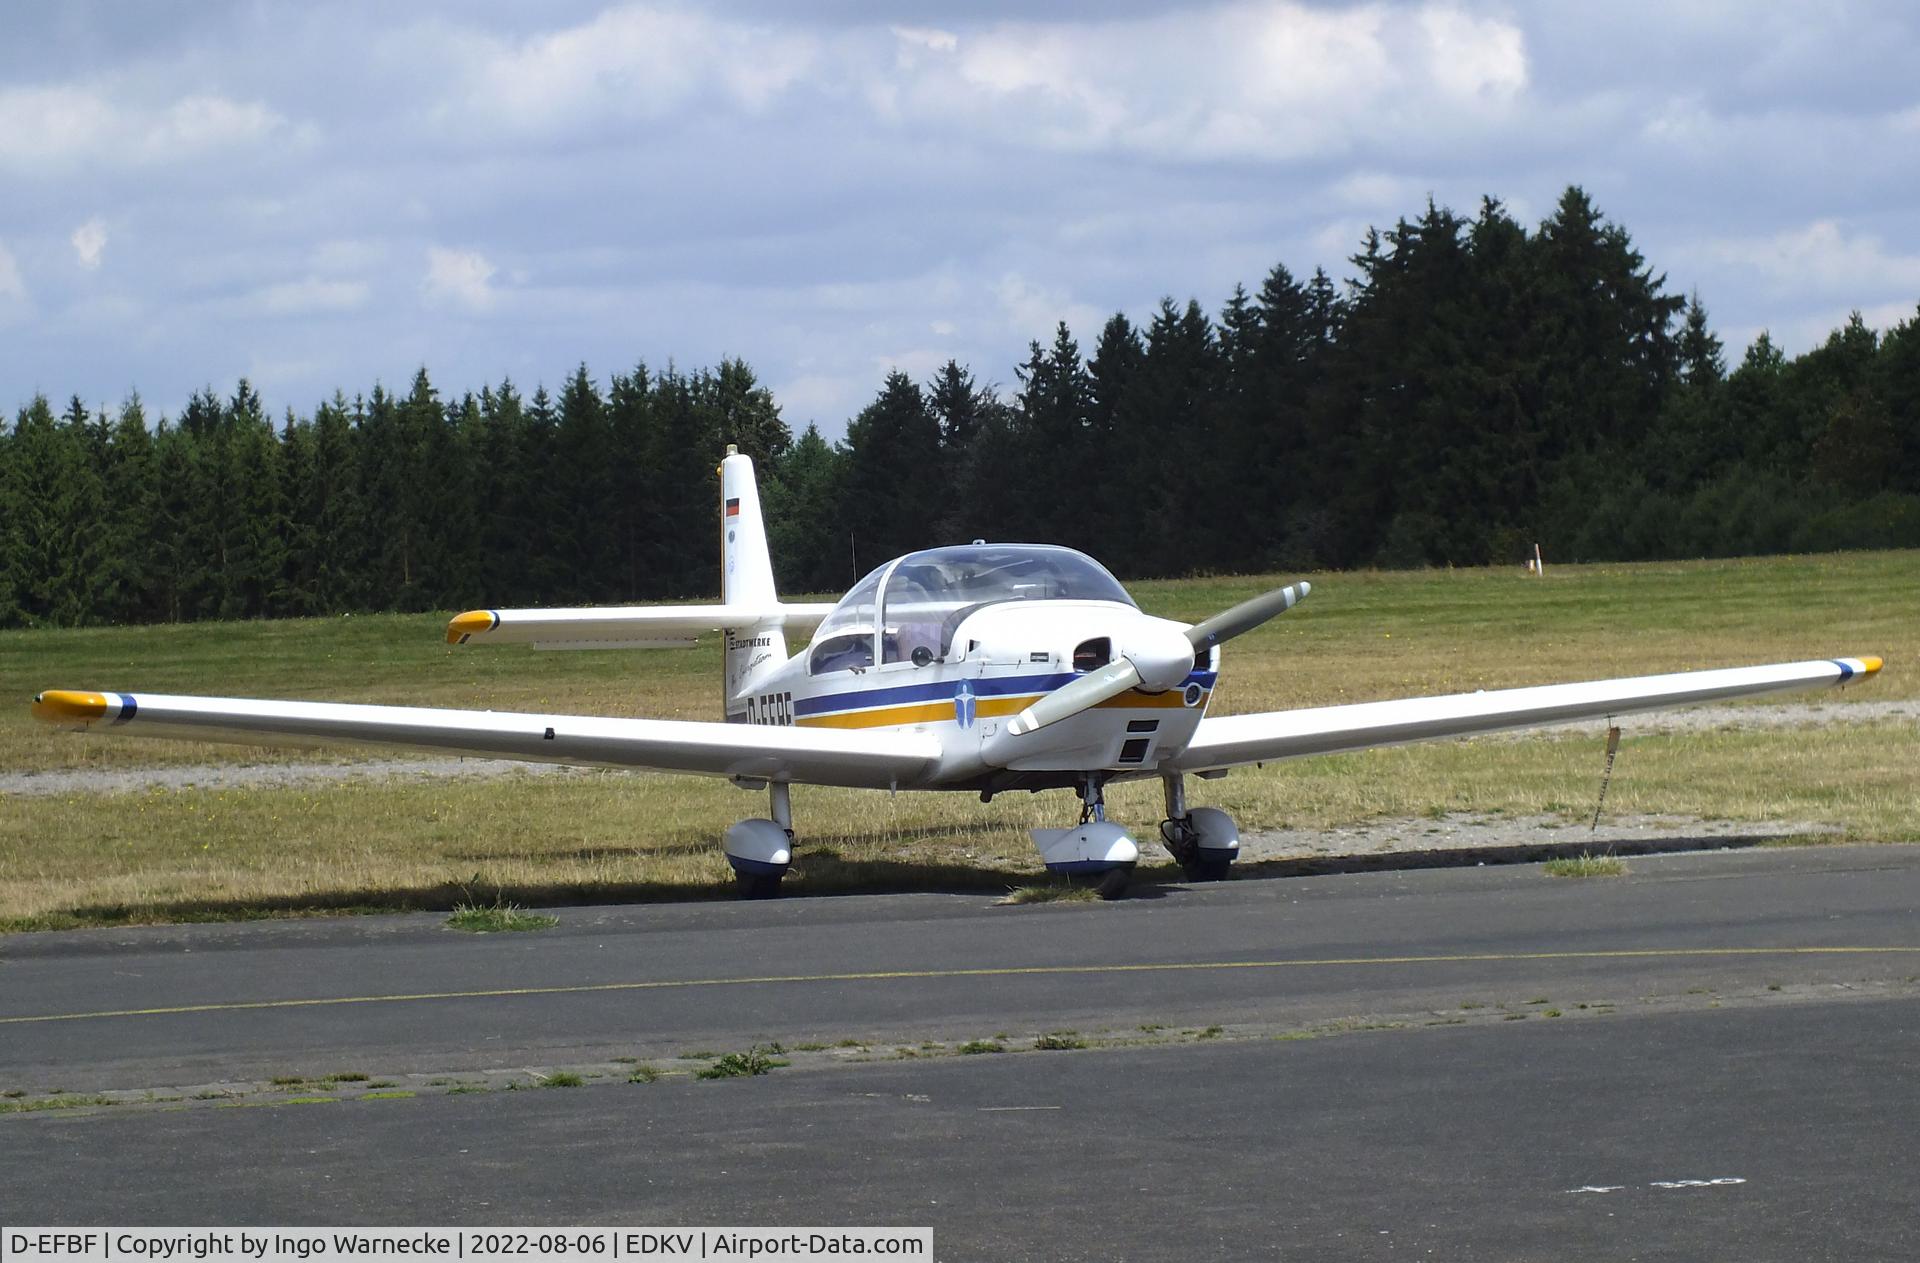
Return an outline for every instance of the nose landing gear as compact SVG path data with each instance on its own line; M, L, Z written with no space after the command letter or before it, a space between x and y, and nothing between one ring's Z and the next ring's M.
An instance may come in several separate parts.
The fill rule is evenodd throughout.
M1101 899L1118 899L1125 894L1139 856L1138 845L1123 827L1105 821L1103 780L1097 776L1089 776L1081 783L1081 823L1074 829L1032 829L1032 837L1049 872L1090 881Z

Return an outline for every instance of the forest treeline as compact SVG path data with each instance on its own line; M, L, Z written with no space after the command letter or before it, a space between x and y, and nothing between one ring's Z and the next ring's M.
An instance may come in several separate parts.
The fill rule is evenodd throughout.
M137 394L112 413L35 397L0 434L0 627L647 600L716 592L716 457L731 442L758 460L783 591L834 591L899 551L970 539L1058 541L1088 550L1125 577L1350 567L1519 563L1537 539L1551 560L1623 560L1920 545L1920 313L1881 335L1855 317L1819 346L1789 361L1764 333L1731 366L1699 300L1680 298L1578 188L1572 188L1531 232L1491 198L1469 219L1439 205L1364 238L1347 282L1275 268L1253 293L1237 287L1217 315L1166 299L1143 328L1116 314L1084 348L1064 325L1031 349L1005 390L951 361L926 384L894 371L834 445L811 426L796 438L746 362L693 371L639 367L598 382L582 364L554 395L501 385L443 400L422 368L406 393L337 394L307 416L270 417L246 380L227 398L206 389L154 424Z

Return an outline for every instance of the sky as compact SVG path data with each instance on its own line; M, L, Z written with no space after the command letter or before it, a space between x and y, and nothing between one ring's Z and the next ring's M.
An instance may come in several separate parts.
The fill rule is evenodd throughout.
M1146 319L1164 295L1217 311L1237 282L1253 290L1275 264L1347 280L1362 233L1437 201L1470 216L1490 194L1531 227L1574 182L1628 232L1674 293L1698 293L1733 360L1764 327L1789 354L1814 346L1856 309L1878 329L1915 315L1920 277L1920 7L1889 3L1141 3L636 3L300 0L11 4L0 18L0 406L13 411L38 392L112 407L137 388L151 413L176 415L194 389L251 379L275 414L383 383L402 390L423 364L445 396L502 380L556 387L583 361L593 374L744 358L773 390L790 425L837 437L895 367L923 381L951 357L1009 391L1027 346L1065 320L1088 349L1111 312Z

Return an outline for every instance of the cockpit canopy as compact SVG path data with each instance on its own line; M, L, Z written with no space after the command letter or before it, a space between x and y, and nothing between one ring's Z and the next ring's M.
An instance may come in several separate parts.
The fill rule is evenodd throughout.
M813 674L872 666L878 638L880 662L912 661L922 665L949 654L955 630L968 614L986 605L1017 600L1086 600L1135 605L1120 583L1098 562L1072 549L1052 545L976 544L933 549L906 555L871 572L849 591L817 630L808 663Z

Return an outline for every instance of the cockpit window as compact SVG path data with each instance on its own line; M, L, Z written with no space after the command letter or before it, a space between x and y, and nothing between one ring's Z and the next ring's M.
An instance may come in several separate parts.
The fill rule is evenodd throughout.
M957 625L974 610L986 605L1019 600L1093 600L1133 605L1131 598L1109 572L1085 555L1063 547L1032 545L971 545L929 550L901 558L882 584L881 605L883 661L926 661L947 656Z
M867 575L846 594L816 631L809 660L809 673L816 674L867 667L873 664L873 639L876 620L876 600L880 582L889 566L882 566Z
M823 674L836 671L861 669L873 665L873 639L870 631L862 631L833 637L817 642L810 653L809 670L811 674Z
M1082 553L1056 545L978 544L929 550L907 555L867 575L845 596L816 632L809 667L815 673L871 665L876 628L882 663L910 661L922 666L948 655L957 625L971 612L985 605L1018 600L1090 600L1135 605L1123 587L1104 567ZM864 655L855 642L866 640Z

